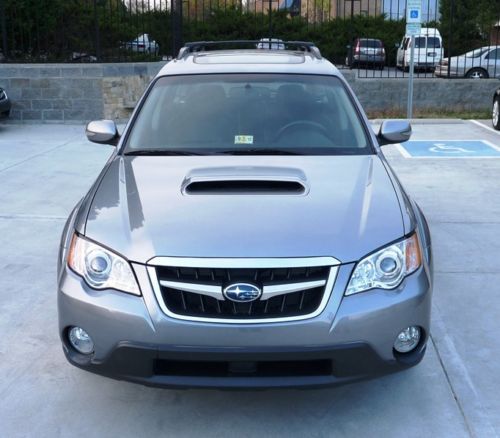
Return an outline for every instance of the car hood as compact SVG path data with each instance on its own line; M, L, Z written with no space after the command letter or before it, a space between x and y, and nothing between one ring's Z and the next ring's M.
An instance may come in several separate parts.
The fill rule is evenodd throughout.
M359 156L191 156L187 157L129 156L117 156L110 164L97 190L89 210L85 230L85 235L136 262L145 263L154 256L209 257L297 257L332 256L344 263L358 260L368 253L405 235L401 210L392 182L381 159L375 155ZM279 182L271 191L231 191L232 183L240 184L242 180ZM218 192L189 191L190 182L224 182ZM304 188L303 192L282 190L288 182Z

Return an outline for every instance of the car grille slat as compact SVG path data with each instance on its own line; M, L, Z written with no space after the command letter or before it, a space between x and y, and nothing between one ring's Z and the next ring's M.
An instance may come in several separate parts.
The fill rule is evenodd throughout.
M159 287L159 298L171 314L185 317L214 319L249 320L279 318L286 318L312 314L318 309L323 300L332 266L262 268L219 268L154 266ZM249 302L235 302L226 298L222 293L225 288L234 283L250 283L267 292L257 300ZM219 297L217 292L218 288L221 292Z

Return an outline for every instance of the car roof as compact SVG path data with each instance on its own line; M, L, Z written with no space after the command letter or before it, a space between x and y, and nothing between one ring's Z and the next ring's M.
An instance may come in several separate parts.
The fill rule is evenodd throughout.
M201 51L190 53L178 59L172 60L161 69L156 77L172 75L193 74L232 73L283 73L328 75L341 76L336 67L327 60L310 52L301 51L268 49L248 49Z

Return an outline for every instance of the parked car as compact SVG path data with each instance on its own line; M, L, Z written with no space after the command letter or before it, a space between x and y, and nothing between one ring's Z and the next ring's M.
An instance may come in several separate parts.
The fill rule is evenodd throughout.
M159 47L158 43L150 38L149 34L142 34L132 41L124 43L123 47L128 50L138 53L146 53L151 54L158 55L159 51Z
M459 56L444 59L436 69L434 73L436 77L448 77L448 69L451 77L456 78L461 78L483 79L500 77L500 46L486 46L471 51Z
M500 130L500 86L496 91L493 97L492 114L492 120L493 126L495 129Z
M386 62L386 52L382 41L378 39L366 38L358 38L354 40L353 46L347 46L348 51L345 62L348 67L353 68L361 66L371 67L375 67L383 70Z
M414 59L414 63L415 69L429 69L434 70L441 61L443 57L443 49L442 38L438 29L432 28L422 28L420 34L415 36ZM409 71L411 52L411 35L405 35L398 46L396 64L397 68Z
M111 377L151 385L178 387L262 387L317 386L347 382L414 366L423 359L429 334L432 281L431 242L426 220L416 203L407 195L379 147L408 140L412 131L408 121L385 121L376 135L343 75L310 43L284 42L288 50L268 51L263 58L261 50L210 50L222 42L186 44L175 61L164 66L146 90L122 136L112 120L91 121L86 128L88 140L117 147L94 184L71 213L63 231L58 262L58 298L59 332L67 360L80 368Z
M6 91L2 88L0 88L0 118L4 118L9 117L11 109L11 102L7 95Z
M90 63L97 62L98 60L96 56L83 52L72 52L69 58L70 62L75 62Z
M285 50L285 45L283 44L283 40L274 38L261 38L257 44L256 43L256 48L259 49L284 50Z

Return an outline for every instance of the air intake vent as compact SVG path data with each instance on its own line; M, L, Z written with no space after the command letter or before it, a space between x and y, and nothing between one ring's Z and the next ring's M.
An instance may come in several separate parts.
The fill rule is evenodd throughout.
M294 168L266 166L235 166L231 167L200 168L191 170L186 176L180 189L185 195L223 194L266 194L289 195L305 195L309 191L306 177L301 170Z
M300 195L305 193L305 189L304 185L297 181L284 181L262 180L212 180L208 181L193 181L185 187L185 193L194 195L197 194L289 194Z

